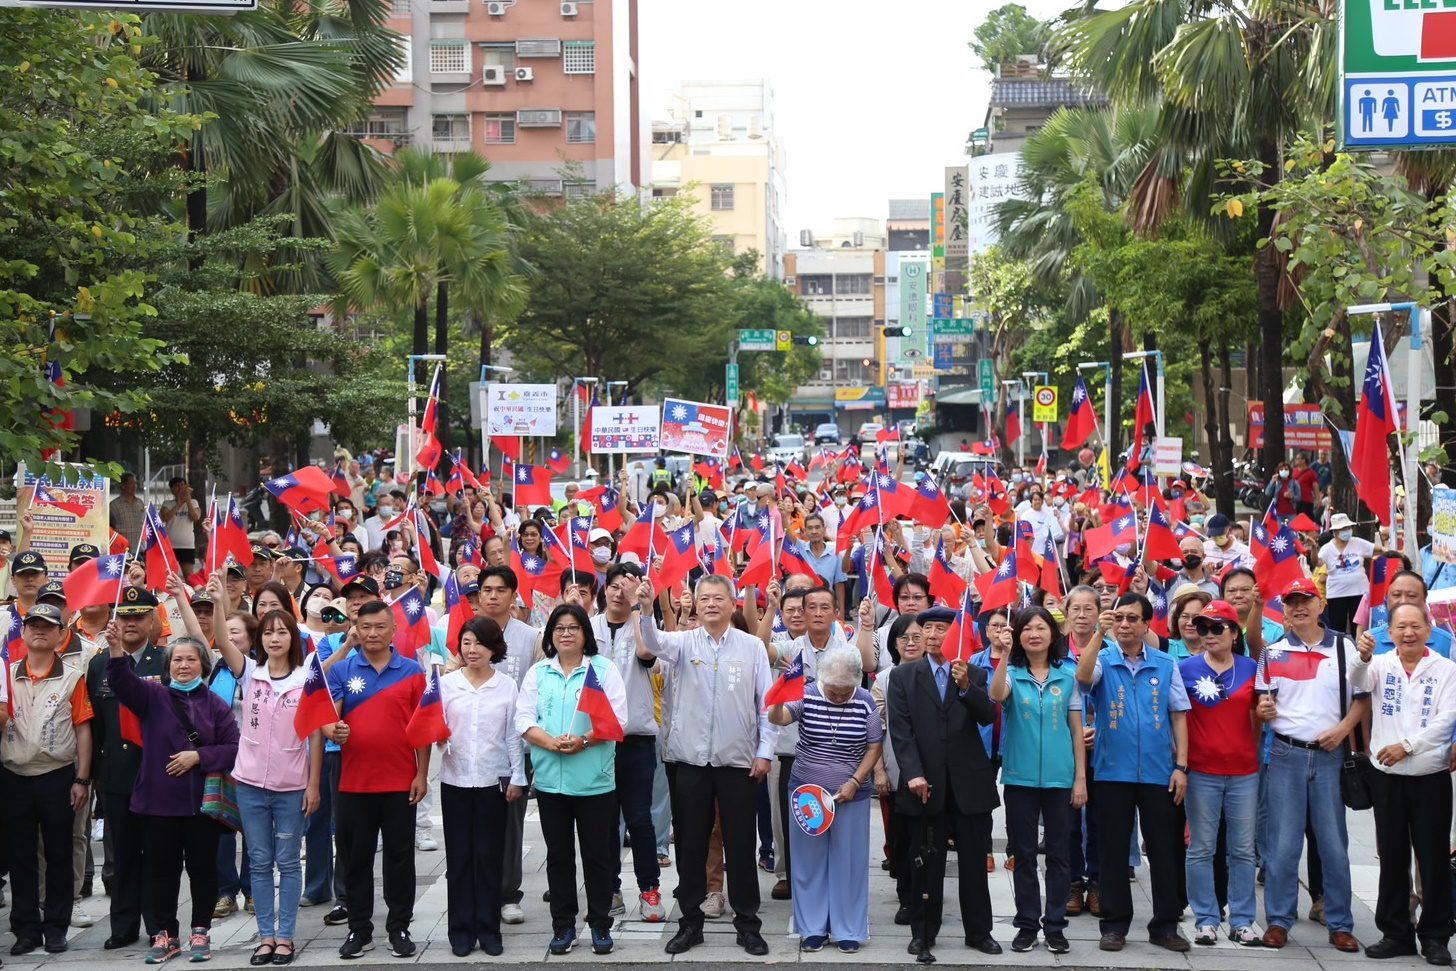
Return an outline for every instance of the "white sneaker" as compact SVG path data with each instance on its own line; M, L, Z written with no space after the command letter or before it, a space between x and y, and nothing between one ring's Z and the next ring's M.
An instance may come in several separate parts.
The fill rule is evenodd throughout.
M717 919L722 917L726 908L726 900L722 892L709 892L700 908L707 919Z
M525 922L525 915L523 910L518 903L507 903L501 907L501 921L508 924L520 924Z
M426 852L435 851L439 849L437 841L426 832L421 832L417 831L415 842L415 849Z
M93 821L91 831L91 840L94 842L101 842L104 837L105 819L97 819Z
M639 894L641 919L646 922L663 922L666 918L666 912L661 900L661 895L659 889L653 889Z
M74 903L70 921L70 926L78 928L87 928L93 926L95 920L83 907L79 901Z

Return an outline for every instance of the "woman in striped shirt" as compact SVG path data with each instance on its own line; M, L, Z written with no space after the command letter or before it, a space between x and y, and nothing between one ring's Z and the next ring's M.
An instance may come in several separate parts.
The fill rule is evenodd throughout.
M868 936L868 876L870 780L881 753L883 730L874 699L862 686L862 661L857 650L834 646L819 656L815 680L806 687L803 700L771 706L768 720L781 727L797 720L800 730L789 788L810 784L820 786L833 795L835 814L831 825L814 836L797 823L789 827L795 925L801 936L801 950L818 952L832 935L842 953L854 953ZM799 816L791 793L791 813Z

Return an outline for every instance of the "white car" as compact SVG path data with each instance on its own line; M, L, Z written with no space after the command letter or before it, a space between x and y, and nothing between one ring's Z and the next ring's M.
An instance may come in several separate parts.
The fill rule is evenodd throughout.
M770 460L787 465L795 461L805 461L805 441L803 435L786 433L775 435L767 454Z

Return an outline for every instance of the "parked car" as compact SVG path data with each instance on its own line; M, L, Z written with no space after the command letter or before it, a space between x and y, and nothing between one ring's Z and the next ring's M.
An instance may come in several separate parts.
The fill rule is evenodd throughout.
M966 499L970 491L972 477L977 471L996 464L987 458L973 456L967 453L941 451L935 458L931 465L931 470L937 482L948 497Z
M837 424L832 422L820 423L815 429L813 437L815 445L830 444L841 444L842 440L840 430Z
M883 426L880 422L868 421L862 424L857 433L858 442L862 445L875 443L876 437L883 428Z
M773 443L768 450L768 456L771 461L781 462L786 465L794 461L805 461L805 441L803 436L798 434L778 434L774 436Z

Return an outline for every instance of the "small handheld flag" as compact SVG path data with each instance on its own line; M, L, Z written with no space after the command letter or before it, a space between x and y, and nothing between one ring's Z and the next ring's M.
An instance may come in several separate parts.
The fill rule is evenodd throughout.
M597 675L595 666L588 657L586 666L587 670L581 692L578 698L577 709L579 713L586 714L590 720L592 734L597 741L623 741L625 737L623 728L612 708L603 686Z

